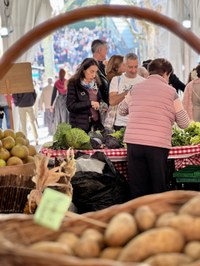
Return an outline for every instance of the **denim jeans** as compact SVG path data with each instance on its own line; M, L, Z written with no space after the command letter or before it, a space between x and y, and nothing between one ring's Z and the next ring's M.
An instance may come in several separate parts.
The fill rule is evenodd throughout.
M9 107L8 106L4 106L4 117L5 115L7 129L10 129L10 120L9 111ZM2 128L2 125L3 119L0 119L0 128Z

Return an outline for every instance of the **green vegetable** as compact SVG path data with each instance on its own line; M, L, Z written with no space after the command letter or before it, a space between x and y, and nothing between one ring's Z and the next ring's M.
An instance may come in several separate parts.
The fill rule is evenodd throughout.
M172 133L172 146L181 146L192 145L196 145L200 143L200 122L194 122L194 121L190 123L190 125L185 129L181 129L176 126L173 126Z
M124 145L123 140L124 138L125 128L121 128L120 130L114 131L116 132L109 134L114 137L118 140L118 141L121 147Z
M71 128L65 132L65 138L66 142L69 147L73 147L75 149L92 149L90 142L90 138L84 130L77 128Z

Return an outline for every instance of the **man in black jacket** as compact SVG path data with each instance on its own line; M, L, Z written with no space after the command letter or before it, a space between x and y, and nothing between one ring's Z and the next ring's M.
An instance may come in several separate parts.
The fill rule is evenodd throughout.
M107 42L99 39L95 39L92 43L91 45L91 49L93 56L93 58L97 60L99 64L99 68L98 75L100 79L101 84L99 88L101 95L102 98L105 103L109 104L109 96L108 85L108 81L106 77L105 68L103 61L107 59L106 58L108 51L108 46Z

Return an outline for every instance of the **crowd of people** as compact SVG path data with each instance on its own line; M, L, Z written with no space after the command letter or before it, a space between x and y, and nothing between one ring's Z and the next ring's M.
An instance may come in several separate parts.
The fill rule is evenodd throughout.
M68 28L70 27L63 28L57 31L52 35L53 41L53 49L55 66L56 72L59 72L59 67L64 65L69 73L74 73L77 67L84 58L91 57L92 53L91 52L91 43L93 40L98 38L102 40L106 40L108 44L109 48L108 53L108 58L113 54L120 53L116 42L111 36L111 32L100 27L96 26L93 30L86 27L78 29ZM44 50L41 43L37 52L35 56L34 65L43 66L44 68Z
M180 128L186 128L192 120L200 121L199 109L200 103L200 64L192 70L196 75L190 82L185 85L174 73L172 64L164 58L149 59L140 66L138 56L133 53L122 55L109 53L109 45L107 41L103 39L93 39L90 43L91 56L87 52L85 58L80 62L70 78L66 80L66 72L62 67L59 71L59 76L56 81L48 77L48 85L42 89L39 101L40 110L44 110L44 123L48 128L50 134L54 134L59 123L65 122L83 130L87 133L92 130L103 130L106 126L115 130L125 129L124 143L127 143L128 177L131 198L135 198L143 195L163 192L167 190L166 184L168 168L167 158L171 147L172 127L175 121ZM14 103L18 107L22 129L26 135L25 117L27 112L29 116L36 143L38 138L35 126L36 119L33 110L36 97L35 93L17 94L13 95ZM184 91L183 100L178 95L179 90ZM84 33L81 37L84 43Z

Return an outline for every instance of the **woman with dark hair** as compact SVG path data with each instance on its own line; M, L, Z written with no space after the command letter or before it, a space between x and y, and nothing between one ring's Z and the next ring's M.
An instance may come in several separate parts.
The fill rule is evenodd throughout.
M146 80L133 86L127 96L119 106L119 111L121 115L126 115L129 113L127 125L124 140L127 144L128 172L128 177L132 198L134 198L148 194L159 193L166 191L167 187L166 183L168 170L168 162L167 162L169 151L171 147L172 127L175 121L181 129L188 127L190 121L174 88L168 85L169 77L173 70L171 63L163 58L159 58L152 61L148 66L149 76Z
M67 80L65 77L66 72L64 69L60 69L59 73L59 77L54 84L53 91L51 99L51 110L53 113L53 123L52 130L51 130L53 134L55 133L57 128L58 124L64 122L68 122L68 112L66 108L63 108L63 106L66 106Z
M69 123L74 127L80 128L87 132L88 132L92 129L96 130L98 129L102 131L103 127L100 120L99 108L100 106L101 96L98 88L99 84L97 79L98 63L95 59L91 58L86 58L80 65L77 70L75 74L69 79L68 84L67 99L66 104L67 102L67 108L69 112Z
M196 78L189 82L186 86L183 97L183 105L189 116L191 120L197 121L200 122L200 64L192 71L196 72L195 74Z

